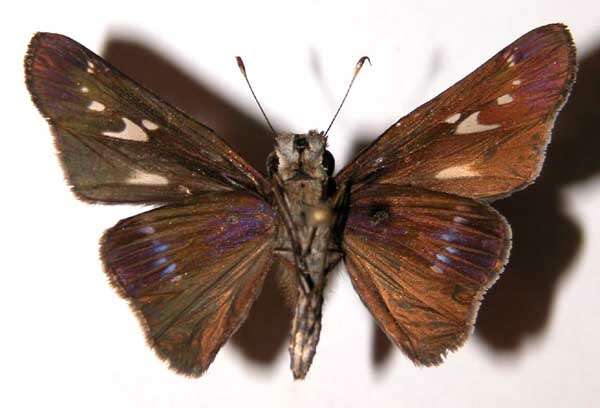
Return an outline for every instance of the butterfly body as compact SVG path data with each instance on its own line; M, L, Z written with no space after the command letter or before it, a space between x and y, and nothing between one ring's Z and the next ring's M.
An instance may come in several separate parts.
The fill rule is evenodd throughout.
M472 331L482 297L500 275L508 259L511 242L510 225L489 203L526 187L539 175L555 118L565 102L576 77L575 49L569 32L563 24L551 24L527 32L455 85L391 125L385 132L334 177L334 163L323 133L314 130L302 135L284 133L276 135L274 151L267 160L268 178L258 172L210 129L159 98L83 46L61 34L39 33L32 38L25 60L26 83L34 103L50 124L66 177L75 195L88 202L154 204L157 208L123 220L106 231L101 241L100 255L110 282L129 303L141 322L149 345L179 373L198 377L210 366L218 351L244 321L277 257L284 269L272 271L283 277L294 313L289 348L294 378L303 378L310 367L320 335L323 295L328 273L342 258L357 294L390 340L417 365L440 365L447 353L460 347Z
M333 161L330 154L326 149L326 140L323 134L314 130L301 135L287 133L276 135L275 140L275 149L267 163L274 191L276 207L281 215L283 222L280 226L277 255L282 257L294 275L292 279L295 305L289 349L291 357L291 368L296 378L303 378L306 374L314 356L320 333L321 310L327 273L340 259L340 251L333 239L333 229L335 221L335 209L332 201L331 175L333 171Z

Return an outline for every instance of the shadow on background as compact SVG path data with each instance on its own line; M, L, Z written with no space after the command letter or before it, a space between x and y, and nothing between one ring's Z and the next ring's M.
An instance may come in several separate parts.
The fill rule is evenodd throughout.
M597 122L600 109L600 48L581 60L577 83L569 101L559 117L542 175L533 186L493 205L509 220L513 230L513 248L509 264L501 278L488 293L479 314L476 333L485 343L498 352L515 352L529 336L541 335L548 323L559 281L575 258L582 241L581 227L565 213L561 192L565 186L595 177L600 170L600 162L596 153L600 150L600 139ZM106 59L143 85L213 129L254 166L263 172L266 156L271 151L273 142L272 136L267 129L211 91L210 87L185 72L147 45L109 37L103 54ZM289 311L280 295L272 272L246 322L232 339L246 357L263 364L272 362L286 342L289 329ZM373 343L373 362L378 367L388 359L393 347L382 331L376 328ZM367 146L378 134L356 137L355 153ZM319 71L318 61L313 61Z
M513 247L510 262L502 277L486 296L478 321L477 334L494 349L502 351L516 350L528 336L540 335L548 323L559 282L576 256L583 239L582 228L565 212L561 190L568 185L588 180L600 173L600 161L597 153L600 149L600 128L597 123L600 112L600 48L580 60L578 78L570 99L559 116L542 175L534 185L525 190L495 204L496 208L507 217L513 229Z
M580 60L578 79L568 102L559 116L541 176L531 187L493 204L508 220L513 230L513 246L509 263L501 277L486 295L479 314L475 332L491 349L500 353L516 352L529 337L542 335L548 324L560 279L567 273L581 246L583 237L582 228L565 211L561 190L567 186L588 180L600 174L600 127L597 122L600 115L600 49L596 49ZM373 362L377 367L387 360L393 347L383 332L376 326L373 341ZM358 142L356 152L365 147L365 142Z
M103 54L104 58L141 84L153 91L165 100L186 112L204 124L213 129L258 170L262 172L265 166L266 158L273 147L273 137L269 130L258 123L251 117L241 112L211 90L210 86L195 77L189 75L150 46L139 42L132 42L116 37L107 39ZM245 356L259 363L267 364L273 361L286 341L289 330L289 310L280 295L273 273L269 273L262 292L247 320L233 337L233 341L241 350ZM240 86L246 86L240 74ZM232 56L232 67L236 66Z

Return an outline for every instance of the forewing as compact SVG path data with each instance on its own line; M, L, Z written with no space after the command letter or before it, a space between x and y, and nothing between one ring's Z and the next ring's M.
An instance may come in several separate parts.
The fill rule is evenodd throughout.
M206 194L200 197L198 203L162 207L122 221L105 233L101 245L101 256L112 283L129 302L143 324L149 344L178 372L198 377L206 370L220 348L245 319L252 304L259 293L272 260L275 212L263 199L246 193L231 192Z
M176 202L194 194L217 191L227 191L240 188L261 193L264 189L265 179L240 157L211 130L165 102L124 75L101 58L73 40L59 34L37 33L31 41L25 62L27 86L37 107L48 120L55 134L57 147L65 172L74 192L85 200L107 202Z
M454 350L461 346L471 332L482 296L498 277L507 259L510 245L510 228L502 216L489 206L470 199L408 186L400 187L382 184L369 186L353 194L343 236L346 265L354 287L385 333L415 364L432 365L441 363L448 350Z
M504 49L471 74L394 124L377 140L337 175L338 186L349 181L355 189L368 182L412 185L478 199L492 199L505 196L530 184L539 174L556 115L566 100L575 77L575 50L568 29L559 23L538 28L526 34Z

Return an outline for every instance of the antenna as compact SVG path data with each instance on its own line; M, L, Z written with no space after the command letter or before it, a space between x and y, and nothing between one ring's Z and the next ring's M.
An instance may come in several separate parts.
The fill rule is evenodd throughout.
M326 136L332 126L340 111L348 95L356 77L360 71L366 59L369 63L369 65L372 65L370 60L368 56L364 56L360 58L355 67L353 75L346 92L336 112L327 129L324 134L324 138Z
M249 88L256 102L266 121L273 134L277 134L270 122L258 99L257 98L255 93L248 79L246 71L245 66L241 57L240 56L236 56L236 58L237 64L248 85Z

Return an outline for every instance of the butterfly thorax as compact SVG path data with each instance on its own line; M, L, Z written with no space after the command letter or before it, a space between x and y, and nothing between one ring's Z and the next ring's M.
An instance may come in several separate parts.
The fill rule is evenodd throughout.
M290 349L292 369L296 378L303 378L308 370L319 338L323 289L326 281L326 273L337 261L332 241L332 229L334 217L331 201L330 177L333 170L333 160L330 153L326 150L326 140L322 133L310 131L306 134L277 134L275 149L268 162L269 171L274 179L274 183L280 191L282 200L278 205L284 221L278 233L280 253L289 263L294 265L297 279L297 301L290 342Z

